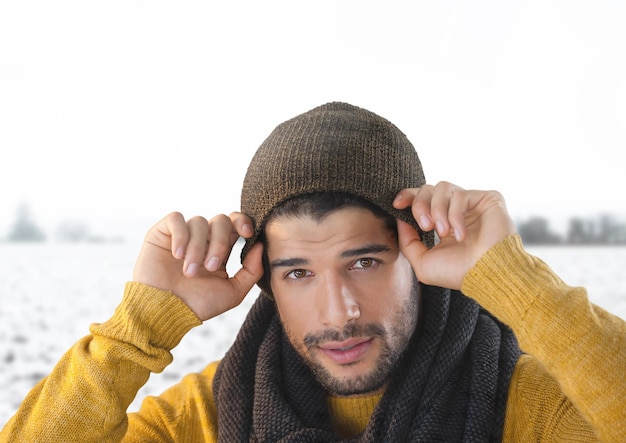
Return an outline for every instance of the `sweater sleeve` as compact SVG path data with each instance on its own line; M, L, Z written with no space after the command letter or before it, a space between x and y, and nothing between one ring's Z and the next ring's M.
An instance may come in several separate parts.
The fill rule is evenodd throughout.
M78 341L61 359L50 374L36 385L23 401L19 409L0 433L0 441L95 442L120 442L127 431L128 423L126 411L138 391L146 382L151 372L161 372L172 360L171 351L188 331L201 323L192 311L177 297L171 293L136 283L127 283L123 300L110 320L101 324L92 324L90 330L91 334Z
M212 362L202 372L188 374L178 383L174 385L158 396L149 396L144 399L138 412L129 414L129 430L124 441L142 443L147 441L172 442L182 441L187 442L217 442L217 412L214 400L212 382L219 362Z
M563 415L563 403L571 403L576 411L602 441L626 441L626 322L589 302L585 288L567 286L543 261L525 252L519 235L512 235L496 245L486 253L464 279L462 290L513 329L523 350L539 363L539 367L531 370L533 365L526 360L516 368L517 381L510 389L523 389L528 392L511 392L508 400L537 398L543 409L542 415ZM527 378L529 373L540 374L544 372L553 379L565 398L554 395L546 397L541 384ZM562 420L561 429L556 428L552 431L567 433L572 421ZM551 398L554 405L546 407ZM507 413L513 408L509 405Z

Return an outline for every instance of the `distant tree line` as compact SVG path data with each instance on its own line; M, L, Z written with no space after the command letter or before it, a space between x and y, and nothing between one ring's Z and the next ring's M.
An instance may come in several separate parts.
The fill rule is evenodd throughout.
M569 219L567 229L563 235L553 231L547 218L539 216L532 217L525 221L517 221L518 231L525 244L568 245L626 245L626 224L615 217L610 215L602 215L592 218L573 217ZM21 205L17 211L15 221L11 227L6 240L12 242L46 242L47 236L35 221L30 210L27 205ZM111 241L102 237L91 235L87 226L79 222L68 222L59 226L56 233L57 240L65 242L79 242L83 241L94 242ZM121 239L113 239L118 242Z
M525 244L547 244L554 245L558 244L577 245L626 245L626 223L620 221L612 215L601 215L593 218L574 217L569 219L566 231L564 235L560 235L551 230L548 220L544 217L532 217L526 221L517 223L518 230Z
M20 205L17 210L15 220L10 229L5 241L12 242L42 242L46 241L48 236L35 220L30 209L27 205ZM80 222L65 222L58 226L55 237L58 241L65 242L88 242L92 243L97 242L121 241L120 238L107 239L105 237L93 235L85 224Z

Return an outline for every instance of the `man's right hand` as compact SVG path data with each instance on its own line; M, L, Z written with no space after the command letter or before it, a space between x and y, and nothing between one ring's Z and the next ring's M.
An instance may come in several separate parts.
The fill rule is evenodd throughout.
M134 281L172 292L186 303L202 321L215 317L239 304L263 274L262 257L262 245L258 242L248 253L243 263L243 267L230 278L226 271L226 265L234 244L240 236L247 238L252 235L252 223L249 217L237 212L233 213L229 216L219 215L209 220L199 216L186 220L179 212L173 212L161 220L149 230L145 237L143 245L135 265L133 276Z

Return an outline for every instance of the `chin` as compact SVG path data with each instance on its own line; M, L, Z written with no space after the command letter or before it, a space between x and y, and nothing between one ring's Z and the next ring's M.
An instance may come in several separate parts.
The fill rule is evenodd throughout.
M349 396L366 394L378 391L386 385L390 375L390 368L386 366L378 364L373 368L368 370L358 370L359 363L352 364L343 370L331 370L317 363L310 366L317 380L330 394L338 396ZM346 375L339 375L342 371Z

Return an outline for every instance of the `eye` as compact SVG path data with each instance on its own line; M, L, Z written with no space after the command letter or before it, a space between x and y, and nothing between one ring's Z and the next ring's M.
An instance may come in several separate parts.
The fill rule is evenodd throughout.
M375 259L371 258L360 258L353 264L352 268L357 269L365 269L370 268L376 265L377 261Z
M309 272L303 269L297 269L290 271L286 276L287 278L294 279L301 279L310 275L311 275Z

